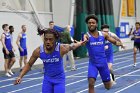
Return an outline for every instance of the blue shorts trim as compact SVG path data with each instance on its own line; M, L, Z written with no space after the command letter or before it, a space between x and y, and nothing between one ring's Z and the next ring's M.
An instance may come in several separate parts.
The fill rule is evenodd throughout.
M42 89L42 93L65 93L65 80L61 82L57 83L53 80L45 79L43 81Z
M113 63L113 53L108 54L106 55L107 61L107 63Z
M27 49L23 49L23 51L20 51L19 49L20 55L21 56L27 56Z
M90 62L89 61L88 74L88 78L92 78L91 77L95 78L96 81L98 73L98 71L100 75L103 82L107 82L110 81L110 72L108 68L108 66L106 62L104 63L98 64Z

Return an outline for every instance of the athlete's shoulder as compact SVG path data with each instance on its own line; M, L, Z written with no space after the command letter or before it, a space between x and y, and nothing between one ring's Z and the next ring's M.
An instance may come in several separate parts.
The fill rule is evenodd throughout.
M6 35L7 34L3 33L2 32L1 37L5 37Z
M22 37L22 33L21 32L17 35L20 37Z
M34 50L32 55L36 57L39 57L40 53L40 46L38 47Z
M105 37L109 34L106 33L101 31L97 31L99 32L100 35L100 33Z

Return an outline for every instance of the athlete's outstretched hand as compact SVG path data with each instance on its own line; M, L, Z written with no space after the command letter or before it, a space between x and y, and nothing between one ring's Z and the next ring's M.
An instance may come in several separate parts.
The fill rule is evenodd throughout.
M19 77L15 80L14 85L16 85L21 83L21 78Z
M76 42L81 44L81 46L82 46L86 44L87 40L82 41L82 40Z
M121 47L122 49L126 49L126 46L122 45Z

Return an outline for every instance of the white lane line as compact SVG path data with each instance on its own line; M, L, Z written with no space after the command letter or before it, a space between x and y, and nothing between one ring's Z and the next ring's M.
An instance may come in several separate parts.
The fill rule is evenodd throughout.
M41 72L37 72L37 73L28 74L23 77L25 77L34 75L39 74L41 74ZM18 77L11 77L13 78L2 80L0 80L0 83L5 81L12 80Z
M130 85L124 88L120 89L120 90L115 92L115 93L119 93L129 88L134 86L135 85L140 83L140 81L137 81L137 82Z
M79 68L79 69L87 67L86 65L85 67L83 67ZM85 74L87 72L86 70ZM66 78L68 78L71 76L68 77ZM74 75L70 75L72 76ZM125 59L125 61L126 61L126 60ZM29 80L28 79L28 81L29 81Z
M117 80L125 76L126 75L132 74L136 72L140 71L140 69L133 71L129 73L128 73L116 78L116 80ZM78 92L75 93L81 93L89 90L87 89L89 88L82 90ZM103 83L99 83L101 84L98 84L94 87L97 87L103 85Z
M42 84L38 84L30 86L20 89L14 91L8 92L6 93L12 93L22 90L31 88L37 86L41 85Z
M8 92L6 93L12 93L26 89L36 86L39 86L43 84L41 83L37 84L34 84L36 85L26 87L16 90ZM116 80L123 77L123 76L127 75L140 71L140 69L138 69L138 70L130 72L130 73L125 74L120 77L116 78ZM83 90L79 92L76 93L81 93L87 91L89 89L84 89L86 90ZM97 87L103 84L103 83L99 84L94 87ZM67 86L68 86L68 85L67 84Z
M114 75L116 76L120 77L118 76L130 77L140 77L140 75L135 75L137 74L133 75Z
M115 61L121 59L129 59L127 58L131 59L129 58L133 56L134 55L128 55L122 58L115 58L116 57L118 57L126 55L127 54L119 54L121 55L114 56L114 60ZM82 62L81 64L81 62L77 64L76 65L76 66L83 65L88 63L88 61L84 62L85 63ZM133 54L131 53L126 53L129 54ZM69 67L71 66L66 66Z
M65 77L67 78L71 78L69 77L73 76L81 74L86 73L89 71L85 71L80 73L79 73L68 76ZM5 85L0 87L1 88L12 86L14 84L8 84L10 85ZM31 80L26 80L21 83L24 83L30 81L34 80L33 79ZM122 62L120 62L120 64L126 62L131 60L126 60ZM89 66L86 66L82 67L78 68L78 69L82 69L87 67ZM121 68L117 68L120 69L121 69L127 67L127 66L124 67L124 66ZM117 63L113 64L115 65L119 64ZM116 70L118 69L113 69ZM70 83L73 84L75 83ZM131 66L130 64L129 66ZM12 80L13 80L13 79L12 78ZM83 81L84 81L84 80L83 79ZM77 80L77 82L78 82L78 81Z
M43 72L38 72L36 73L28 74L23 77L30 76L38 74L41 74ZM15 79L16 77L15 76L9 79L1 80L0 81L1 82L2 82ZM89 62L87 61L85 62L83 62L75 65L80 65L87 64ZM122 56L126 54L131 54L131 52L129 53L127 53L114 56L115 57ZM65 72L71 71L69 70ZM115 58L114 61L116 60Z
M73 84L78 83L80 82L78 81L82 82L80 81L84 81L88 79L82 79L75 82L72 82L68 84L65 85L68 86ZM132 64L130 65L124 66L117 69L114 69L114 71L120 70L124 68L126 68L132 66ZM139 61L138 65L140 63ZM122 76L124 76L123 74ZM99 78L99 75L98 76Z

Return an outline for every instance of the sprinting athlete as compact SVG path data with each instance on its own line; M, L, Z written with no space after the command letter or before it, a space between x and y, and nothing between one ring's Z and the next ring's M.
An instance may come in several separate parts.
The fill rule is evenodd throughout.
M107 40L105 42L105 54L107 58L107 61L110 72L111 78L114 82L115 85L116 81L115 83L115 77L113 71L113 66L112 68L113 64L113 47L112 43ZM109 25L105 24L101 26L101 31L105 32L106 33L111 37L120 42L121 42L121 41L117 35L109 31ZM121 47L124 48L124 47L125 46Z
M132 30L130 31L129 36L132 35L134 35L134 39L133 37L134 41L134 46L133 50L134 54L133 53L134 57L134 65L133 65L135 68L136 64L136 56L138 49L140 52L140 22L136 22L135 25L136 29L132 32Z
M63 62L62 58L64 54L68 53L70 51L75 49L85 43L85 41L81 41L76 43L68 44L62 44L55 42L58 40L59 36L58 32L53 30L54 29L44 29L46 30L41 30L39 31L44 32L44 44L35 49L29 61L23 69L18 78L16 79L15 84L17 84L21 83L21 80L23 76L27 73L38 58L39 58L43 61L44 67L44 78L42 88L42 93L65 93L65 75L63 66Z
M122 46L122 43L110 37L109 36L109 35L103 32L97 30L97 26L98 20L97 16L93 15L88 15L85 20L88 26L89 31L84 35L84 41L87 41L86 46L88 50L89 58L88 74L89 88L89 93L95 93L94 88L95 82L98 74L98 70L99 72L103 82L106 89L110 89L112 85L112 83L110 79L110 74L107 63L107 58L106 58L104 46L105 46L105 40L107 40L114 44L118 46Z

